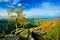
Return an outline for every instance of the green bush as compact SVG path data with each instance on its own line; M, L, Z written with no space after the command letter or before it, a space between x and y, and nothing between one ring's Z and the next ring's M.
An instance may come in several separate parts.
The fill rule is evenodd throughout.
M13 22L2 21L1 23L0 21L0 31L5 31L6 33L10 33L11 31L16 29L15 23Z

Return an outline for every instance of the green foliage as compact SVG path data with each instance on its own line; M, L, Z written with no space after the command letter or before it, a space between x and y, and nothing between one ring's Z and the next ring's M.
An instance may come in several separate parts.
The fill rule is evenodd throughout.
M37 25L31 23L27 25L26 28L30 28L37 27Z
M56 35L60 27L60 22L58 22L54 27L53 29L48 31L47 34L47 38L49 38L53 40L53 39Z
M11 31L16 29L15 24L16 23L12 22L3 21L1 22L0 23L0 31L5 31L6 33L10 33Z
M9 22L7 27L6 25L6 27L5 32L8 33L9 33L14 30L16 29L15 23L14 22Z
M38 26L40 22L39 21L38 19L34 19L32 22L32 24Z

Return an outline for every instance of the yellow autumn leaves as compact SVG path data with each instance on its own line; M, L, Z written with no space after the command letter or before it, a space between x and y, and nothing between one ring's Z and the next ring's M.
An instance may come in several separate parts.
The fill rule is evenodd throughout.
M57 23L56 19L54 22L54 20L52 21L46 22L39 26L38 27L38 28L42 28L45 32L49 32L47 31L52 30ZM34 29L35 28L30 28L30 32L32 32Z
M45 30L45 32L49 32L47 31L52 30L55 25L56 25L57 21L49 21L51 22L46 22L43 24L39 26L37 27L39 28L43 28L41 29Z

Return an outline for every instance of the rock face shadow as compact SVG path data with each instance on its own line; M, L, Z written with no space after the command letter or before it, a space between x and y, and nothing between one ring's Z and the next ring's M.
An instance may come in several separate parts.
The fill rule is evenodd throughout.
M31 34L34 39L35 40L45 40L43 37L33 32Z

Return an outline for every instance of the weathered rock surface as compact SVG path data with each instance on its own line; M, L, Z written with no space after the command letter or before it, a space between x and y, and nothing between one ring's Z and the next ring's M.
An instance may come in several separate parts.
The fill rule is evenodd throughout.
M23 29L23 28L16 30L12 31L12 34L13 36L10 35L9 37L9 35L4 37L5 38L0 38L0 40L45 40L46 38L46 32L45 31L41 29L36 27L37 28L34 28L33 32L29 32L31 31L28 29Z

